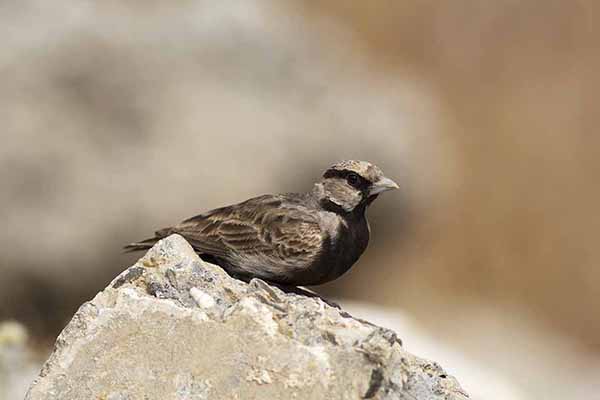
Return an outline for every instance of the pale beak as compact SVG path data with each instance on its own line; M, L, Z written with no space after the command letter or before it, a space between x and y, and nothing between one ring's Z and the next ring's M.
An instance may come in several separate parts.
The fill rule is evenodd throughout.
M385 177L382 177L382 178L375 182L371 187L369 194L371 195L375 195L381 193L385 191L396 189L400 189L397 183L390 179Z

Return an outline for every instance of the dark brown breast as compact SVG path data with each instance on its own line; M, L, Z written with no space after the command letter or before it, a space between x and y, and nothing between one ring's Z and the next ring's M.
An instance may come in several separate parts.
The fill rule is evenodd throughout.
M305 283L306 285L315 284L322 284L336 279L348 271L356 262L364 252L367 247L370 235L368 223L364 214L355 217L350 215L345 220L346 224L340 226L340 230L335 238L329 238L325 242L323 247L321 256L314 265L309 269L313 271L313 278L318 278L318 282Z

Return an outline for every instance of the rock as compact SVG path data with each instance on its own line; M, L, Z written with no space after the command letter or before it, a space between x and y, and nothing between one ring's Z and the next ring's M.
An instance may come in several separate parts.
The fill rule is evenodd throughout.
M435 363L417 357L405 351L394 332L353 318L342 310L330 306L318 298L285 292L258 279L245 283L230 277L219 267L202 261L182 237L173 235L160 242L133 266L125 271L91 301L83 304L58 338L53 352L27 394L26 399L105 399L109 400L178 399L383 399L456 400L469 398L457 382Z
M28 333L25 327L16 321L2 321L0 324L0 399L22 399L26 392L31 382L38 374L41 361L28 346Z

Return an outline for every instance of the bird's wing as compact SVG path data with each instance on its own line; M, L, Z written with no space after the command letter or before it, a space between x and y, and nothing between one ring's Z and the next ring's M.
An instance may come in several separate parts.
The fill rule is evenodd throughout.
M214 210L191 218L174 227L172 231L183 235L196 250L230 260L236 260L240 263L246 262L257 265L262 264L266 267L270 264L283 264L291 266L304 266L317 256L321 248L323 233L316 216L299 203L286 201L285 197L266 195L239 204Z

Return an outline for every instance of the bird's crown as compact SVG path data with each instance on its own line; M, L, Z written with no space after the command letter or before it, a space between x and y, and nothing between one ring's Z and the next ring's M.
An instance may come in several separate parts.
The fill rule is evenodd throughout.
M371 163L366 161L354 160L344 160L333 165L325 171L324 176L331 171L344 171L353 172L359 175L370 182L375 182L380 179L384 175L380 168Z

